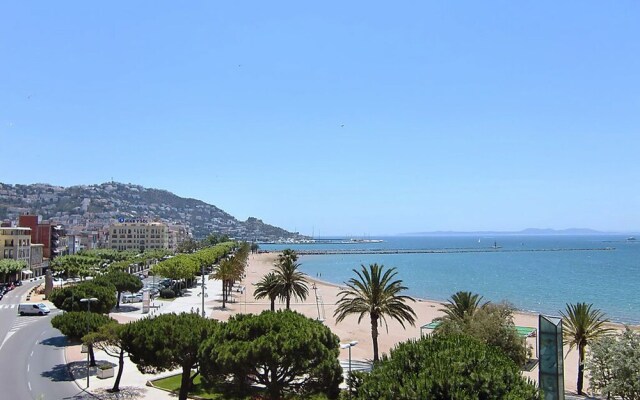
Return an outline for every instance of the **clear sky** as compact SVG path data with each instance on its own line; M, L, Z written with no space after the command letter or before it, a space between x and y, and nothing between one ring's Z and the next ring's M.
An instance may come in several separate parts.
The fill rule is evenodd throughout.
M529 227L554 228L586 227L609 231L640 231L640 3L636 1L416 1L412 2L298 1L169 2L155 1L49 2L4 1L0 7L0 182L15 184L42 182L65 186L116 181L164 189L216 205L241 220L253 215L268 223L307 234L372 235L441 230L517 230Z

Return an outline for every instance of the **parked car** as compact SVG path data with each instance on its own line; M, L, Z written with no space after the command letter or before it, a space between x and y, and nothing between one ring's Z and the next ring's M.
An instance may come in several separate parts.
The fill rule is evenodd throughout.
M132 303L141 302L142 300L142 295L140 294L124 294L122 297L121 302L124 303Z
M151 297L156 296L158 295L160 290L159 288L149 287L150 288L145 288L140 292L139 292L142 296L142 292L146 290L147 291L149 291Z

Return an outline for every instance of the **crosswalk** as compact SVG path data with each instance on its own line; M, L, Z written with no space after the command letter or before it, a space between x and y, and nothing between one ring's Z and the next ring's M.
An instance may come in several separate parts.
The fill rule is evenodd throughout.
M0 304L0 309L10 309L17 308L18 306L18 304Z
M15 332L28 325L35 322L39 319L39 316L22 316L18 318L16 318L9 331L9 333Z
M14 321L1 344L0 345L0 349L8 339L21 329L30 324L34 323L43 318L42 316L18 316ZM17 308L18 304L5 304L5 308Z

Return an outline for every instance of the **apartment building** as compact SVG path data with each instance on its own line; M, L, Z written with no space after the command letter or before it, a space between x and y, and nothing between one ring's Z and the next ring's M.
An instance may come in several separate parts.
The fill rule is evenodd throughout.
M29 278L36 277L43 275L46 270L49 266L49 260L44 258L44 244L35 244L31 243L30 271L23 271L23 279Z
M2 227L0 230L0 258L7 259L12 259L20 261L25 261L28 265L30 264L31 246L31 228L9 227Z
M178 245L189 238L189 234L188 229L186 226L178 224L168 224L168 249L172 251L177 251Z
M0 227L0 259L12 259L25 262L26 267L22 273L18 273L15 277L10 277L9 280L24 279L33 273L29 270L31 263L31 228L9 227Z
M99 233L96 231L81 231L79 232L67 233L66 238L66 247L68 250L68 254L76 254L82 250L90 250L98 248L99 240Z
M120 219L118 223L112 224L109 228L108 247L115 250L124 251L128 250L141 251L149 249L169 249L169 230L166 224L159 222L150 222L144 219Z
M48 259L52 259L60 253L64 253L64 249L61 248L60 243L60 237L63 236L62 231L62 227L46 221L40 222L38 216L25 214L19 216L18 223L18 227L30 228L31 242L35 244L43 244L43 256Z

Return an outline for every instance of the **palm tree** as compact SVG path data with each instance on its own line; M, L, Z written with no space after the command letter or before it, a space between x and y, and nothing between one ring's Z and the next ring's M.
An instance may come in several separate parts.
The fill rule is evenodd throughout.
M274 272L270 272L266 275L256 284L256 288L254 292L254 297L257 299L268 297L271 303L271 311L275 311L275 301L278 296L279 288L279 282L277 277Z
M290 301L292 296L304 302L308 295L307 280L302 272L298 271L300 264L295 262L297 259L297 255L293 250L289 250L288 254L286 249L279 257L278 261L275 266L274 273L278 280L278 295L286 301L286 309L290 310Z
M339 293L340 298L336 304L337 308L334 313L337 323L343 320L350 314L359 314L359 323L366 314L370 317L374 357L374 362L378 360L378 327L380 320L384 321L388 331L386 316L390 317L398 321L405 328L404 322L408 322L413 326L415 325L416 315L412 308L404 303L408 300L415 301L412 297L398 294L402 291L407 289L400 280L393 280L397 274L394 267L384 271L384 266L373 263L368 268L361 264L361 271L353 270L357 276L345 283L348 288Z
M226 259L221 262L214 271L213 276L216 279L221 281L223 290L222 297L222 308L225 309L226 307L226 302L228 295L229 291L229 287L228 282L232 280L236 275L236 270L233 261L229 259Z
M563 318L563 336L568 342L570 346L570 350L577 347L579 356L577 384L577 392L581 396L583 385L585 352L586 346L595 340L608 334L613 329L603 326L609 321L601 310L597 309L592 309L593 304L579 303L566 305L566 312L559 311Z
M283 259L287 258L291 259L292 262L297 262L298 258L298 256L294 249L284 249L280 255L278 257L280 262Z
M481 295L466 291L458 291L448 300L448 304L444 304L444 308L439 310L445 312L445 316L440 318L440 320L449 319L447 320L463 322L468 319L472 319L477 309L484 308L489 303L480 304L483 298Z

